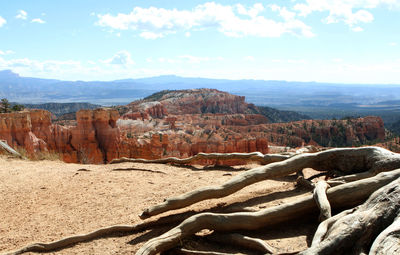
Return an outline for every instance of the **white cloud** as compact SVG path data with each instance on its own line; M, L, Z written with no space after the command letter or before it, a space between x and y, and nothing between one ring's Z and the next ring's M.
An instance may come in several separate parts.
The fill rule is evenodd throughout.
M363 32L364 30L364 29L358 26L356 27L352 27L351 30L355 32Z
M250 7L246 7L240 4L232 5L224 5L213 2L208 2L203 4L198 5L191 10L166 9L153 7L147 8L136 7L129 14L120 13L116 15L106 14L101 14L97 15L98 18L97 25L115 30L129 30L138 31L140 36L147 39L154 39L163 37L169 34L180 32L188 32L192 30L199 30L214 29L230 37L242 37L246 36L263 37L279 37L284 34L289 33L307 37L313 36L311 28L299 20L295 18L295 14L282 7L281 14L283 21L277 21L260 14L264 11L264 6L259 3Z
M293 10L297 11L299 16L305 17L309 15L314 12L329 12L328 16L323 19L323 22L327 23L327 24L343 22L349 26L352 30L358 32L362 31L362 28L357 25L363 23L369 23L373 21L374 17L372 13L367 10L372 9L382 6L386 6L390 8L394 6L400 6L400 0L305 0L305 3L298 3L294 5Z
M0 69L10 69L18 73L46 74L57 73L57 74L74 71L77 72L82 69L81 63L78 61L71 61L73 60L64 61L50 60L42 61L34 60L26 58L6 60L0 57Z
M278 12L280 17L282 17L285 22L283 23L285 27L285 31L286 30L290 33L298 35L302 35L306 37L313 37L314 33L311 31L311 27L308 26L304 23L298 19L296 19L296 13L294 12L289 11L286 7L281 7L277 5L273 4L269 5L270 9L275 12Z
M197 64L205 62L219 62L224 60L224 58L219 56L217 57L198 56L188 55L180 55L182 56L178 56L171 58L167 58L161 57L157 59L159 63L179 64ZM149 58L145 60L147 61L146 62L150 63L154 61L150 58Z
M69 80L74 79L78 79L82 80L86 79L90 80L107 79L118 79L122 77L129 77L131 73L136 73L140 72L140 69L136 69L126 68L126 66L116 64L112 65L103 61L86 61L83 63L79 61L69 60L61 61L63 60L46 60L42 61L26 58L14 59L6 60L0 56L0 70L5 69L9 69L23 76L49 78Z
M28 15L27 16L27 12L23 10L20 10L16 13L18 14L14 17L18 19L26 20Z
M125 50L117 52L113 57L109 58L111 59L104 60L101 62L113 65L121 66L126 67L130 65L134 65L132 64L136 63L132 60L130 52L129 52Z
M249 62L255 61L255 58L252 56L246 56L242 59L245 61L251 61Z
M179 58L189 63L197 63L206 62L211 60L211 58L207 57L200 57L189 55L181 55L183 56L179 56Z
M303 59L273 59L272 61L273 63L288 64L307 64L308 62L307 60Z
M391 42L387 45L392 46L394 46L392 47L397 46L397 43L395 42Z
M271 4L273 5L269 5L270 9L275 12L279 12L279 16L280 16L285 20L292 20L296 17L296 13L294 12L288 11L286 7L281 7L275 4Z
M32 19L31 23L37 23L42 24L47 23L45 21L39 18L34 18L36 19Z
M0 27L1 27L7 23L7 22L4 18L0 16Z
M141 33L140 32L140 36L146 39L155 39L160 38L164 36L163 33L157 33L146 31Z
M264 6L260 3L257 3L252 6L253 7L247 8L241 4L237 4L236 7L238 13L242 15L246 15L255 18L253 17L257 17L259 14L260 13L265 10Z
M305 17L309 15L313 10L314 9L309 6L305 4L301 3L302 4L297 4L292 8L295 10L299 12L299 14L297 15Z
M369 12L365 10L360 10L354 13L348 10L344 9L342 10L336 10L335 12L331 11L330 15L326 18L324 20L327 24L336 23L338 23L342 21L348 25L352 28L357 24L360 23L369 23L373 21L374 19L373 15ZM358 30L353 30L356 31Z
M224 58L219 56L217 57L202 57L190 55L183 55L178 57L179 59L184 60L184 62L188 63L197 64L203 62L211 62L209 61L216 62L223 61L224 59Z
M4 51L0 50L0 55L10 55L16 53L14 51L10 50L8 50Z
M308 61L304 59L291 59L287 60L287 63L292 64L304 64L308 63Z

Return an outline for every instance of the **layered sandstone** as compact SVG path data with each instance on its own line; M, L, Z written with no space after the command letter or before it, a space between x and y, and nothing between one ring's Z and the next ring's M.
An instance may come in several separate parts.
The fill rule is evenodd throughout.
M116 110L99 109L97 110L82 110L77 113L77 126L63 126L51 123L51 113L44 110L34 110L4 114L0 114L0 138L6 140L8 144L15 148L22 148L26 150L27 154L33 157L39 153L60 153L66 162L103 163L118 156L116 149L119 140L119 130L116 126L116 122L119 116Z
M42 152L59 153L65 162L104 163L123 156L127 157L153 159L172 156L179 157L189 157L201 152L218 152L222 153L259 151L263 153L269 153L269 145L297 147L308 145L315 145L331 147L340 146L355 146L383 141L386 137L383 122L379 117L369 117L346 120L308 120L286 123L268 123L267 117L257 113L257 107L245 102L244 97L237 96L211 89L185 91L161 92L147 98L116 109L81 110L76 113L76 123L72 125L63 125L52 123L50 113L43 110L34 110L15 113L0 114L0 139L6 140L13 148L23 148L32 156Z
M194 89L190 90L161 91L143 100L130 103L128 106L132 111L142 111L146 109L152 111L155 106L157 108L153 110L158 113L157 116L164 117L166 112L177 115L186 114L218 113L230 114L241 113L250 113L249 106L245 101L245 97L233 95L226 92L219 91L215 89Z
M260 136L267 136L268 140L271 145L287 146L292 147L299 147L307 144L329 147L358 146L372 144L385 140L385 130L383 121L380 117L372 116L368 117L344 120L307 120L285 123L276 123L247 127L229 127L236 131L256 133Z

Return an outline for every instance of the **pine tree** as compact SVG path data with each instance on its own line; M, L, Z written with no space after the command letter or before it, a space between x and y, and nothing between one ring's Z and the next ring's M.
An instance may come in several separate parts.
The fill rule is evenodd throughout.
M10 105L9 101L5 98L3 98L2 100L1 98L0 107L0 112L2 113L6 113L10 112Z

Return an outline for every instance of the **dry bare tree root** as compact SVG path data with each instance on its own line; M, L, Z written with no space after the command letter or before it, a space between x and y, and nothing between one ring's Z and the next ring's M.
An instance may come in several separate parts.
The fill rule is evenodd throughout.
M6 255L13 255L22 254L28 252L46 252L51 251L74 244L81 242L86 242L84 241L92 240L100 236L111 235L109 234L120 232L131 232L136 230L137 225L117 225L99 229L87 234L73 236L58 240L53 242L47 243L37 243L31 244L20 249L10 252L3 254Z
M315 184L315 188L313 191L313 195L315 202L316 200L317 205L320 210L320 214L319 219L321 222L331 217L331 207L326 194L327 190L330 186L324 181L319 181Z
M306 179L302 176L299 176L296 180L296 186L301 187L303 187L309 190L313 190L315 188L315 184L313 182Z
M10 146L8 145L6 141L0 140L0 148L1 148L7 152L15 157L21 158L25 158L24 157Z
M133 225L115 225L102 228L96 230L86 234L70 236L59 240L48 243L37 243L31 244L14 251L8 252L2 255L14 255L21 254L27 252L48 252L64 248L78 243L85 242L119 233L125 233L130 234L139 232L165 225L174 224L181 222L185 219L198 213L194 211L189 211L179 214L171 215L160 218L156 220L148 221ZM210 211L222 211L230 213L234 212L243 211L249 211L245 208L236 207L234 208L226 208L214 207Z
M131 233L143 231L152 228L164 225L177 223L182 221L187 218L195 214L194 210L185 213L163 217L156 220L144 222L138 224L132 225L115 225L102 228L96 230L86 234L70 236L59 240L47 243L34 243L26 246L14 251L7 252L2 255L15 255L22 254L28 252L48 252L63 248L79 243L88 241L118 233Z
M162 171L156 170L145 169L131 168L116 168L111 171L136 171L149 172L154 173L167 174L167 173Z
M254 250L260 252L264 254L273 254L275 253L275 249L260 239L246 236L236 233L215 233L215 232L212 234L207 236L207 239L216 242L227 244L231 246L233 245L243 247L247 249Z
M400 254L400 214L399 214L392 224L378 235L378 236L373 243L369 252L369 255L391 255Z
M185 207L204 200L224 197L242 189L247 186L270 178L285 176L299 171L307 167L321 171L338 170L346 174L350 174L364 172L368 173L368 177L380 172L392 170L400 167L400 155L379 147L364 147L360 148L346 148L332 149L316 153L306 153L297 155L280 162L276 162L249 170L236 176L220 186L204 187L176 197L167 199L164 202L144 210L139 217L143 219L168 211Z
M240 253L231 254L233 253L225 253L209 251L199 251L191 250L183 248L179 248L181 249L178 249L179 254L192 255L244 255Z
M300 186L310 190L314 190L315 186L315 184L310 180L305 178L304 175L303 170L301 170L296 173L297 177L296 182L296 186Z
M356 209L354 208L352 208L344 211L320 223L317 230L314 235L311 246L315 246L319 243L321 242L327 231L332 225L336 220L347 215L351 213Z
M199 160L241 160L258 162L261 164L268 164L274 162L282 161L292 156L289 155L273 154L263 154L259 152L254 152L250 153L199 153L194 156L182 159L174 157L165 158L159 159L151 159L153 160L146 159L142 159L128 158L124 157L119 159L114 159L109 163L112 164L129 162L134 163L163 163L161 164L172 163L178 165L186 165Z
M327 255L332 254L367 254L370 249L370 245L378 235L382 231L389 227L387 233L382 232L384 236L375 244L379 247L383 240L389 240L389 244L393 241L386 238L385 235L392 233L390 225L394 224L392 228L398 230L398 223L393 220L400 215L400 177L389 184L375 191L363 204L339 217L330 220L329 224L325 224L320 228L317 229L317 239L312 241L312 246L308 249L300 253L301 255L321 254ZM397 238L395 246L390 247L398 250L399 246ZM397 254L392 250L386 254Z
M313 211L318 210L311 194L296 201L269 208L253 213L236 213L226 214L204 213L198 214L190 217L174 228L160 236L150 240L139 249L136 255L153 255L172 248L180 244L181 240L201 230L206 229L218 231L247 230L251 230L259 228L263 228L297 218L308 214ZM378 174L377 176L341 185L328 189L327 195L332 207L343 207L356 205L368 198L368 196L378 189L399 178L400 176L400 169L392 171Z

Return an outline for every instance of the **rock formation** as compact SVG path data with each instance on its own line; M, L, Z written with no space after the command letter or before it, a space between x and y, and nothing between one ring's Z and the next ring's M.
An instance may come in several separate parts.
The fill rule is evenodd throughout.
M65 127L57 124L52 124L50 112L43 110L35 110L2 114L0 118L0 135L2 139L6 140L8 144L16 148L24 148L29 156L34 157L40 152L47 153L60 153L64 161L68 162L99 163L103 163L118 156L117 151L114 150L118 144L119 134L119 130L116 126L116 121L119 117L116 110L98 109L96 110L82 110L77 113L77 125Z
M40 153L59 153L65 162L104 163L119 157L154 159L165 157L189 157L201 152L211 153L250 152L259 151L264 154L269 152L268 145L299 147L306 145L317 145L329 147L338 146L356 146L385 140L385 131L382 120L378 117L369 117L345 120L307 120L285 123L269 123L266 116L257 113L257 107L246 103L244 97L237 96L211 89L198 89L186 91L164 91L155 94L146 99L113 109L81 110L76 113L76 123L67 122L53 123L51 114L44 110L34 110L0 115L0 139L6 140L8 144L16 148L24 148L28 155L34 156ZM233 162L215 162L221 164L233 164ZM198 162L209 164L211 162Z

